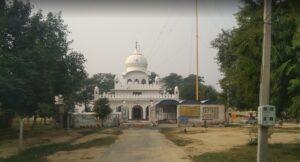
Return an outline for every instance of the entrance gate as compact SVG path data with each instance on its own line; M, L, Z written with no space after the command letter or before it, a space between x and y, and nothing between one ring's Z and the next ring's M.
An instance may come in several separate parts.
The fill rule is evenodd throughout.
M143 110L142 112L142 107L138 105L137 105L133 107L132 110L132 119L135 120L141 120L142 118L142 114Z

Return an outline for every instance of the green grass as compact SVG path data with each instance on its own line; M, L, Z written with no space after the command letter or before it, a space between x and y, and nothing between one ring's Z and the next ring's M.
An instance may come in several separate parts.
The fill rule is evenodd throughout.
M171 141L178 146L185 146L193 142L193 140L185 138L179 137L175 135L174 134L174 129L172 128L162 128L161 127L160 132L165 135L165 137Z
M44 145L40 146L32 147L21 152L21 153L6 159L1 159L0 157L0 162L44 162L46 161L45 157L59 151L70 151L78 149L89 148L95 146L100 146L109 145L115 142L115 141L117 137L104 137L102 138L101 138L89 141L88 142L75 145L72 145L71 142L60 143L54 144Z
M257 146L252 146L247 145L239 147L233 148L229 150L221 152L217 152L205 153L201 155L192 157L193 162L252 162L256 161L256 154ZM299 162L300 160L300 143L296 143L298 144L270 144L269 147L269 161L272 162Z
M78 132L80 134L84 136L89 135L95 133L97 133L103 130L103 128L92 128L94 129L90 129L84 130L84 129ZM82 129L81 127L80 129Z
M34 129L30 128L25 128L23 133L24 137L24 138L29 137L33 137L38 136L44 134L48 133L46 132L55 131L59 129L49 125L38 125L33 128ZM10 128L0 129L0 141L5 140L14 139L18 139L19 132L19 128L11 127L13 128Z

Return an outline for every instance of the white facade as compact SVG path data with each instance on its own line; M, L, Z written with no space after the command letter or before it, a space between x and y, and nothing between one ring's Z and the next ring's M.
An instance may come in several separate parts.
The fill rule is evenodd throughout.
M170 94L164 91L159 77L155 77L155 83L149 84L148 72L147 69L148 65L147 60L140 52L136 47L133 54L129 55L125 61L125 72L120 76L116 76L114 82L114 89L111 90L111 93L101 93L98 87L95 87L94 92L94 101L100 98L108 98L110 106L113 110L113 113L122 114L123 120L149 120L149 108L155 103L162 100L166 99L170 99L179 100L179 92L178 87L174 87L174 94Z

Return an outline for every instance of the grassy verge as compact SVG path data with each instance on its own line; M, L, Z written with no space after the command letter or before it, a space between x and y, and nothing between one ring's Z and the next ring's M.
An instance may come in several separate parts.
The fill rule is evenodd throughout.
M250 146L245 146L237 147L226 151L220 152L209 153L205 153L201 155L192 157L193 162L246 162L251 162L256 161L256 154L257 146ZM300 143L296 143L298 144L270 144L269 147L269 161L272 162L295 162L300 161Z
M179 137L175 135L174 130L173 128L162 128L161 127L160 132L165 135L165 137L171 141L178 146L185 146L193 142L193 140L185 138Z
M89 135L95 133L101 132L103 129L104 128L100 128L86 129L87 130L80 128L82 129L79 129L78 133L82 135L83 136Z
M56 131L61 129L54 128L52 125L38 125L33 128L29 127L24 128L24 130L23 134L24 138L30 137L34 137L39 136L45 134L47 134L47 132ZM19 134L19 130L18 127L14 127L10 128L0 129L0 141L14 139L18 139Z
M72 150L88 148L96 146L102 146L109 145L115 142L115 141L117 137L113 136L114 137L105 137L89 141L88 142L75 145L72 145L71 142L68 142L53 144L38 146L27 149L23 151L19 154L6 159L0 159L0 162L44 162L46 161L45 157L59 151L72 151Z

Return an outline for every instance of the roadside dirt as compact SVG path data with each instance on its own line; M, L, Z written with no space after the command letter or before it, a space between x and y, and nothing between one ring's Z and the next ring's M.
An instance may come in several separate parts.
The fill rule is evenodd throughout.
M93 147L86 149L79 149L71 151L60 151L47 157L47 160L50 162L64 162L69 161L76 162L89 161L105 153L108 147L106 146L102 146L104 147Z
M208 152L217 152L227 150L237 146L244 145L248 144L249 136L249 128L240 127L232 128L226 127L228 128L188 128L188 133L183 133L181 129L175 129L173 133L177 136L182 138L187 139L193 142L184 146L183 147L184 151L190 155L199 155ZM274 132L269 139L269 143L286 143L299 142L300 140L300 129L294 126L293 128L299 129L299 131L293 132L286 131L281 128L277 128L274 130L270 130ZM288 126L286 127L292 128Z
M92 147L84 149L78 149L70 151L60 151L53 154L49 156L47 156L47 160L50 162L64 162L67 160L76 162L89 161L93 160L97 157L101 156L106 152L109 147L107 146L100 146L98 147ZM98 139L111 136L114 136L115 130L111 129L105 129L105 130L80 137L70 144L75 145L77 145Z

